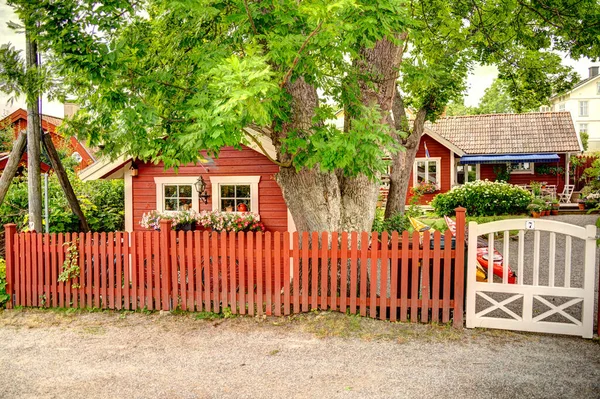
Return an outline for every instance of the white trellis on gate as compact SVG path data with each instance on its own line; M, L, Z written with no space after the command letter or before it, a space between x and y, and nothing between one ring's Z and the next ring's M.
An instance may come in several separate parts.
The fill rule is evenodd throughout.
M560 222L545 220L516 219L499 221L479 225L475 222L469 223L469 240L466 309L467 313L466 321L468 329L478 327L574 335L591 338L593 333L596 232L596 226L582 227ZM488 239L488 254L494 254L494 237L501 233L504 266L509 262L510 231L518 230L517 273L517 284L508 284L508 267L503 267L502 281L495 281L492 277L483 282L476 280L477 254L477 239L479 235ZM571 254L574 238L584 240L583 288L571 287ZM540 232L549 232L548 264L540 265ZM525 231L533 231L533 249L533 261L529 264L525 264ZM564 264L556 265L557 234L565 235L564 255ZM548 278L547 285L540 284L540 273L542 267L547 268ZM580 318L574 317L572 313L566 312L569 308L581 304ZM564 267L564 281L555 281L555 272L558 267ZM542 304L546 310L536 315L534 311L534 300ZM550 321L546 320L553 315L561 315L563 322ZM531 274L531 284L525 284L525 269ZM477 297L485 300L487 307L476 306ZM548 297L560 298L565 301L557 305ZM516 306L522 299L521 311L515 310ZM491 261L488 275L493 276ZM499 292L503 299L498 299Z

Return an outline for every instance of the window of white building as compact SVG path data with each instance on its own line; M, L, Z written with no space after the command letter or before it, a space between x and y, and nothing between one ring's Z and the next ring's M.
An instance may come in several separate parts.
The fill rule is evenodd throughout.
M579 116L582 117L587 117L588 115L588 101L579 101Z

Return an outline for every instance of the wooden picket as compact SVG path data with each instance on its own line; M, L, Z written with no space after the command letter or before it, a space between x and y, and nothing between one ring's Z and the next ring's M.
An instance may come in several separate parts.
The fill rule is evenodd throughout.
M50 234L16 233L16 225L6 225L7 291L13 296L8 306L42 306L83 308L169 310L179 308L183 310L222 312L227 308L234 314L281 316L318 309L346 312L383 320L421 322L447 322L452 318L456 326L462 326L464 281L464 210L457 211L458 231L455 248L450 245L452 238L448 231L443 238L439 232L382 234L362 232L245 233L175 232L170 229L170 222L161 222L161 232ZM80 274L64 282L58 282L68 255L68 247L75 245Z

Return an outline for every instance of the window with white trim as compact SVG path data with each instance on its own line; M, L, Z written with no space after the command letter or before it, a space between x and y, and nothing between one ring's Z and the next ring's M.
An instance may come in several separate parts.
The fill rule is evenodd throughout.
M588 101L579 101L579 116L583 117L587 117L588 115Z
M191 209L192 201L192 186L185 184L164 184L163 186L164 194L163 192L164 210L167 211L179 211Z
M161 212L165 211L172 212L192 209L199 212L199 199L197 191L195 189L194 184L198 178L197 176L177 176L175 177L155 177L156 191L156 209Z
M588 124L586 123L582 123L580 124L579 125L579 133L587 133L588 131Z
M600 82L597 82L596 87L597 91L597 95L600 95Z
M566 110L566 106L565 103L560 103L558 106L558 111L564 111Z
M534 172L534 163L530 162L521 162L519 163L511 163L511 173L533 174Z
M440 174L441 170L440 165L441 158L416 158L413 168L413 186L423 182L434 183L439 189L440 183Z
M258 184L260 180L260 176L210 176L212 196L212 210L227 211L234 211L232 212L242 211L239 205L244 204L247 212L259 213L259 207Z

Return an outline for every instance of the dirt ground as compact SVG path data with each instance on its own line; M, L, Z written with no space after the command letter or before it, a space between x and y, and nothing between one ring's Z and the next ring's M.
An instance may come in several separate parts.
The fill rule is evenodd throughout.
M318 312L286 318L253 318L211 319L202 314L135 313L34 310L13 310L0 312L0 398L381 398L476 397L499 398L600 398L600 341L577 338L486 330L458 330L446 325L423 325L384 322L336 313Z

